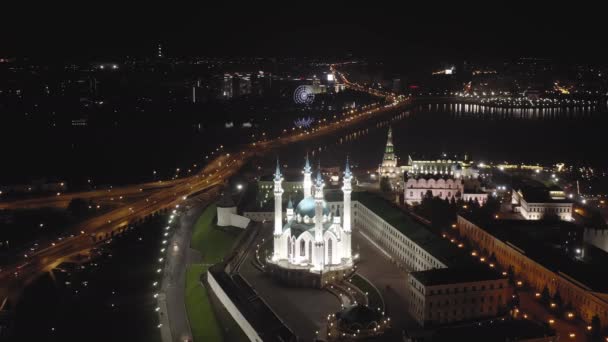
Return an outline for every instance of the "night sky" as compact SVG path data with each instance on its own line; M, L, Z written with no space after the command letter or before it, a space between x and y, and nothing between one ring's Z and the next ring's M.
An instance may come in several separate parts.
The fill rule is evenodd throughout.
M329 6L321 2L282 2L283 6L265 5L260 2L249 2L248 6L229 1L222 5L205 6L207 0L196 6L164 2L156 8L151 1L139 6L98 2L94 5L75 7L52 5L22 7L3 11L5 15L0 24L0 56L24 56L57 59L84 57L116 57L128 55L141 56L153 54L155 42L162 42L169 56L207 55L212 56L344 56L348 54L411 61L442 58L507 58L523 56L547 57L569 61L598 62L608 57L608 52L604 40L608 30L603 20L604 12L596 5L580 6L579 2L562 6L557 2L544 6L527 2L485 2L484 6L466 6L453 1L444 5L436 4L424 7L405 2L395 8L395 2L365 2L366 6L343 2Z

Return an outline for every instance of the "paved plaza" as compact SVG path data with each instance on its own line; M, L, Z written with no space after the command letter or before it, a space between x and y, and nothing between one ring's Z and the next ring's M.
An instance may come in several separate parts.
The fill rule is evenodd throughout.
M240 269L240 273L277 315L303 341L312 341L315 337L315 332L324 330L327 315L339 311L340 303L336 297L325 290L287 287L279 283L253 266L252 262L255 255L252 251ZM401 336L403 329L419 327L407 313L407 296L406 271L400 269L381 251L366 239L362 234L355 232L353 236L353 253L359 253L358 273L373 283L383 296L387 311L394 328L387 338L389 340Z

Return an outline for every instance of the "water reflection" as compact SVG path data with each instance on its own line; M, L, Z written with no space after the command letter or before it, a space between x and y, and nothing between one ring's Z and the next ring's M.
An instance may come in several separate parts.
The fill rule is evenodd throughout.
M307 152L327 166L339 166L348 155L360 168L373 169L380 164L386 141L386 136L389 124L393 129L395 149L401 164L406 162L409 154L467 153L477 160L519 162L548 164L562 162L601 165L607 164L601 154L596 153L597 148L603 145L604 130L608 123L608 114L595 106L584 107L523 109L490 107L464 103L439 103L415 106L412 110L385 116L354 127L337 136L326 137L289 146L278 154L297 165L302 163L302 156Z
M419 107L419 111L436 112L449 112L455 117L472 117L492 119L559 119L567 117L579 117L592 116L600 112L599 106L594 105L571 107L532 108L510 108L463 103L444 103L440 104L431 104Z

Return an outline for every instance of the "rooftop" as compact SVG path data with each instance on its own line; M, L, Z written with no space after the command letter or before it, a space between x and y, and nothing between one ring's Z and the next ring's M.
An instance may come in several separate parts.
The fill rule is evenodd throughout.
M432 338L433 342L450 341L467 341L471 342L500 341L509 341L530 340L550 336L556 336L554 331L530 320L504 320L497 319L479 323L473 323L469 325L462 325L438 329Z
M384 199L368 192L353 192L353 201L358 201L379 216L398 230L404 235L443 263L448 267L463 267L472 265L472 261L464 251L440 236L431 231L425 226L417 221L411 216L401 209Z
M451 162L457 161L461 161L465 159L464 154L448 153L429 153L425 154L417 153L410 153L408 156L411 160L416 161L439 161L437 160L446 161L450 160ZM466 160L470 160L470 156L467 156Z
M423 174L417 173L412 173L411 175L409 172L406 178L409 179L423 179L427 180L432 179L437 180L442 179L446 180L451 179L455 181L461 181L458 179L454 179L454 175L448 174L437 174L427 173Z
M513 188L516 190L520 190L526 202L531 203L569 203L570 201L563 199L555 199L551 198L549 191L562 190L555 185L547 187L542 183L538 181L529 179L522 179L513 183Z
M582 246L585 252L583 258L575 258L568 255L564 249L550 240L556 229L578 229L575 224L567 222L512 220L485 220L465 214L461 216L474 223L481 228L498 239L519 249L524 254L544 267L556 273L562 273L587 287L593 291L608 293L608 278L596 270L603 268L608 262L608 253L590 244L586 244Z
M438 285L485 281L502 279L505 277L485 265L474 265L476 266L435 269L423 271L412 272L410 275L426 286L433 286Z

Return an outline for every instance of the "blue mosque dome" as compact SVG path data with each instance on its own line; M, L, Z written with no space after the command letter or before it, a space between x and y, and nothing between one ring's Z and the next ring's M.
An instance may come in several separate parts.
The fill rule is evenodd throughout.
M312 219L315 215L315 199L312 197L308 197L301 200L298 204L295 210L295 215L300 215L303 219L303 217L307 216ZM326 201L323 201L323 215L328 215L330 211Z

